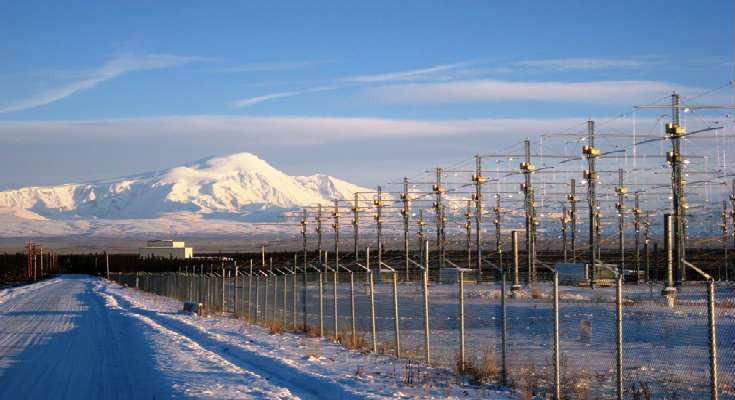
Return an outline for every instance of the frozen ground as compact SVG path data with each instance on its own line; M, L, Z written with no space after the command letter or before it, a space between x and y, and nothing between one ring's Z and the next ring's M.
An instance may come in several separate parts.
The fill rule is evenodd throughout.
M709 352L707 322L706 292L702 282L693 282L680 288L676 305L668 308L660 293L661 283L624 285L623 294L623 368L626 393L634 398L636 391L651 391L654 399L693 398L709 398ZM615 360L616 342L614 288L604 287L595 289L566 286L560 288L561 391L568 398L613 398L615 391ZM553 317L550 285L544 281L531 289L524 286L518 297L507 301L507 345L509 382L522 392L538 390L548 393L552 378ZM228 313L233 312L233 298L238 297L238 315L257 317L258 321L273 320L274 298L276 305L276 322L283 319L284 279L252 280L244 277L238 280L236 293L233 279L209 276L170 274L140 274L140 288L185 299L197 298L217 310L223 300ZM501 342L500 288L496 283L475 284L467 282L465 286L465 355L469 362L493 361L500 368ZM459 353L458 286L432 282L429 291L432 363L435 367L454 368ZM721 399L735 399L735 286L727 283L717 283L717 334ZM423 361L423 297L421 287L415 283L400 283L398 287L399 315L402 356ZM375 286L375 304L378 351L391 353L394 342L394 310L391 284L384 282ZM355 274L356 329L370 341L370 306L365 274ZM338 332L347 333L351 317L349 276L343 273L338 282ZM308 325L317 332L319 324L319 295L317 274L309 274L307 290ZM334 336L333 274L327 274L324 287L324 335ZM286 318L290 320L293 297L292 280L287 277ZM118 277L130 286L136 286L135 274ZM301 296L296 296L296 309L300 322ZM301 276L296 279L296 293L301 293Z
M680 288L676 307L667 307L660 294L661 285L625 285L623 310L624 368L625 389L630 394L644 386L654 393L654 399L689 398L709 398L709 359L706 295L703 284L694 282ZM614 288L586 288L565 286L560 289L560 331L562 363L562 392L574 398L613 398L615 391L615 360L616 342ZM531 289L524 287L518 298L508 300L507 352L510 382L518 388L549 388L552 369L553 321L550 284L544 282ZM477 362L489 356L499 365L501 350L500 288L494 283L475 284L467 282L465 286L465 331L466 359ZM435 366L453 368L459 352L459 330L457 285L431 283L429 291L432 360ZM718 350L721 398L734 399L735 394L735 288L732 284L717 283L717 308ZM414 283L402 283L398 285L402 355L423 360L423 296L420 286ZM375 300L378 349L385 347L389 350L394 342L394 328L392 284L376 284ZM358 330L370 334L368 292L363 275L356 274L356 323ZM341 276L339 288L339 325L341 331L350 324L350 294L346 276ZM333 294L332 277L329 273L324 287L325 335L333 335ZM319 327L318 285L313 278L308 285L307 306L310 326ZM275 297L273 293L273 279L269 287L270 308L276 297L279 319L282 314L282 294L283 282L280 278ZM238 282L239 305L247 305L248 280ZM259 294L259 320L264 319L265 289L261 279ZM226 298L232 299L231 283ZM221 286L221 277L217 280L213 288ZM297 295L297 311L302 306ZM297 278L297 293L301 287Z
M219 317L205 318L180 313L180 302L86 276L62 276L32 285L0 291L0 398L6 399L170 398L336 399L379 398L508 398L508 393L458 387L445 370L421 368L407 374L406 361L384 356L363 355L323 340L289 334L271 335L261 328L248 325L239 320ZM417 382L409 386L403 382L408 374Z

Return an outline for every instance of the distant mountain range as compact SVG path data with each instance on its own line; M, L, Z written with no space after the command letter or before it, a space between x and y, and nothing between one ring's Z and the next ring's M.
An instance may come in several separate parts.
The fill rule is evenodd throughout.
M166 170L102 181L42 187L27 187L0 192L0 235L7 237L79 235L125 236L130 235L186 235L210 233L226 234L241 234L254 231L253 222L279 221L284 212L320 203L326 205L332 203L334 199L352 199L355 192L370 190L327 175L289 176L251 153L239 153L226 156L209 158ZM267 228L258 227L261 232L273 231Z

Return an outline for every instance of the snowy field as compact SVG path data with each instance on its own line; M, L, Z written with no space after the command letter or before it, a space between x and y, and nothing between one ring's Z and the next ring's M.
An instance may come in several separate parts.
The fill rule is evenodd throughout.
M692 283L680 288L677 304L673 308L666 305L660 294L661 284L625 285L623 292L624 381L627 394L649 390L656 399L709 398L709 353L707 323L706 291L703 283ZM614 288L587 288L562 286L560 290L560 332L562 359L562 391L566 398L613 398L615 391L615 319ZM543 282L531 289L524 287L519 297L507 301L507 346L509 379L519 392L547 393L551 386L553 333L553 315L550 284ZM501 340L500 287L494 283L476 284L467 282L465 286L465 325L466 361L476 362L489 358L500 368ZM459 350L458 285L431 283L429 291L432 362L435 367L455 368ZM730 284L718 284L716 292L720 391L722 399L735 399L735 288ZM415 283L399 283L398 288L400 332L402 356L423 361L423 299L421 286ZM255 314L257 292L258 320L272 319L274 298L277 302L276 321L283 319L283 279L279 278L274 296L273 278L269 280L267 301L264 279L252 284L248 305L248 278L240 278L237 285L238 313L243 316ZM202 285L199 277L170 274L141 276L141 285L149 285L148 290L166 290L169 295L197 299L197 289L210 288L209 300L216 309L222 300L222 278L211 277ZM394 318L392 286L383 282L375 287L377 338L379 352L392 354L394 340ZM356 326L370 344L370 315L369 292L364 274L355 274ZM347 275L342 275L338 287L339 332L344 335L350 326L350 293ZM319 319L319 291L315 274L310 274L307 293L308 325L318 333ZM324 286L324 335L330 337L334 335L332 274L327 274ZM231 278L226 282L225 309L232 313L233 282ZM287 322L291 321L292 293L290 277L287 281ZM297 323L301 321L301 303L298 295L296 299ZM301 280L299 275L296 280L296 291L300 294ZM125 280L134 287L134 274Z
M457 386L449 372L443 369L407 368L407 360L396 360L387 356L363 355L324 340L289 334L271 335L262 328L249 325L240 320L224 317L199 317L179 312L182 304L175 300L143 292L91 277L66 275L30 285L0 291L0 399L7 399L132 399L193 398L244 399L473 398L510 399L508 392ZM414 380L413 384L404 383L408 376Z
M709 398L709 356L705 285L695 284L681 288L676 306L671 308L664 303L660 294L661 286L657 285L625 285L624 291L623 323L625 388L629 393L643 385L653 392L656 399L688 398ZM615 391L615 288L586 288L561 286L560 291L560 332L562 359L562 390L570 398L613 398ZM507 344L509 379L518 387L538 386L550 388L553 351L553 318L552 289L550 283L540 283L533 289L524 288L519 297L507 301ZM501 351L501 322L500 289L498 285L465 283L465 351L467 360L478 361L489 354L499 363ZM434 283L429 289L432 359L435 365L453 368L459 352L458 286ZM735 293L733 286L724 284L717 287L717 314L719 365L721 399L735 399ZM399 287L401 342L405 354L422 360L423 338L423 299L420 284L403 283ZM376 287L377 340L390 346L393 340L392 286L384 284ZM358 284L357 309L357 326L364 332L370 332L369 305L364 286ZM343 284L339 292L340 323L343 328L349 324L349 288ZM328 335L332 333L332 288L328 283L325 287L325 329ZM318 288L310 284L309 295L310 324L318 325Z

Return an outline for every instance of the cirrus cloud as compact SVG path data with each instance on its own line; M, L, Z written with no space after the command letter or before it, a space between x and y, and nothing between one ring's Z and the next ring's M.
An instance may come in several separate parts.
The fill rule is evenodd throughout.
M638 81L634 80L616 81L565 82L547 81L537 82L492 80L464 80L459 81L432 83L417 83L386 85L363 89L360 95L364 98L390 104L441 104L512 101L551 102L588 102L612 104L633 104L670 93L674 90L689 91L701 91L701 89L680 86L660 81Z
M81 74L78 79L60 86L49 89L0 107L0 113L7 113L29 109L49 104L63 99L81 91L90 89L104 82L134 71L168 68L205 60L199 57L188 57L165 54L150 54L140 56L128 55L116 57L109 60L102 66L90 72Z

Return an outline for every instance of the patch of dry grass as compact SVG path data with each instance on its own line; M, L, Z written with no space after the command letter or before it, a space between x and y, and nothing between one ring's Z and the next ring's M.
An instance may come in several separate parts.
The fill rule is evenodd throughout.
M466 360L463 367L458 360L457 365L457 372L458 374L467 378L471 384L477 384L475 385L494 383L498 381L501 375L501 370L498 366L495 351L487 350L479 357L474 359Z
M273 322L268 326L269 332L272 336L273 335L277 334L283 331L283 326L281 322Z

